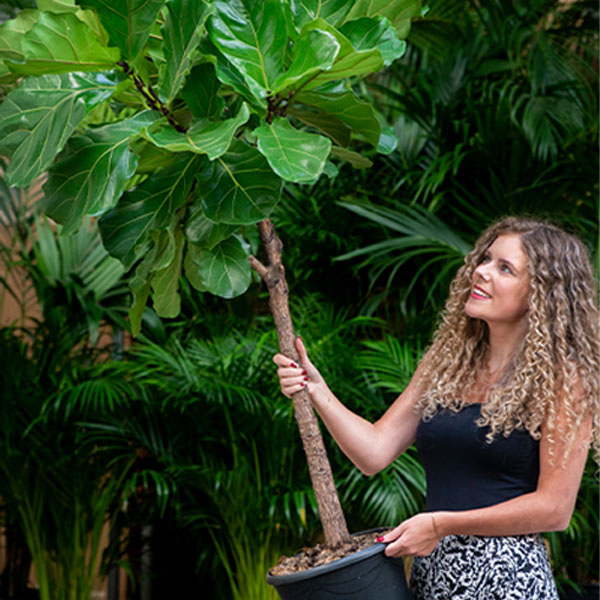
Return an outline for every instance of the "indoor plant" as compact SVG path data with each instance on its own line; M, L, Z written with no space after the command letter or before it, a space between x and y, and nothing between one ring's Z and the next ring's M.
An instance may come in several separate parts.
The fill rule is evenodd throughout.
M159 315L169 317L179 313L179 278L182 272L195 288L229 298L242 294L250 284L250 245L257 240L248 226L257 223L268 260L265 265L252 257L252 266L268 285L281 351L294 356L293 330L287 307L287 289L281 261L281 247L269 216L280 199L283 182L307 183L337 171L336 161L347 161L357 168L369 167L370 159L356 150L391 152L397 142L369 102L356 96L350 80L358 80L387 66L403 53L411 19L421 15L420 0L397 0L393 2L234 0L229 2L189 0L117 1L109 9L103 0L45 1L42 9L18 15L1 27L3 68L26 77L0 107L0 151L11 157L6 177L12 186L25 186L47 169L45 212L63 225L65 235L79 230L85 214L99 215L104 246L129 269L136 268L130 286L134 296L130 316L133 334L139 332L144 308L150 296ZM314 412L305 393L293 401L306 452L327 546L339 546L350 541Z

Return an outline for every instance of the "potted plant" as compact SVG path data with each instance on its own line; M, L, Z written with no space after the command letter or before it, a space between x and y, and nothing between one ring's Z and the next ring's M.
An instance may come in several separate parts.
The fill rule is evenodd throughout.
M359 97L351 84L389 65L404 53L411 19L421 15L420 0L375 2L290 0L161 0L106 3L100 0L47 2L42 9L20 13L1 27L6 49L0 54L5 70L24 77L0 106L0 152L12 158L5 174L10 185L23 187L47 170L44 209L69 235L79 229L86 215L98 215L104 247L134 274L129 285L134 298L129 312L132 334L139 334L145 307L150 297L159 316L174 317L180 312L179 279L183 274L195 289L228 298L240 295L250 286L253 268L267 284L281 351L294 357L293 329L287 306L287 288L281 258L281 244L269 217L281 197L283 185L308 183L336 173L340 162L364 169L372 164L365 152L391 153L397 141L369 101ZM315 416L306 394L299 394L293 402L328 548L337 548L351 542ZM258 246L253 226L257 223L266 261L253 258Z

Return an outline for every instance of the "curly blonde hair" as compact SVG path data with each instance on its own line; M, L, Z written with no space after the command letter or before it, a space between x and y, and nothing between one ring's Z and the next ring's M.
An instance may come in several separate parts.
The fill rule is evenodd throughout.
M579 239L550 223L530 218L508 217L491 226L483 232L451 284L449 296L438 327L424 360L423 390L417 406L425 420L431 418L440 407L458 411L469 401L462 392L473 388L478 374L486 368L489 348L487 323L466 315L465 305L471 290L474 271L495 239L504 234L519 234L530 277L529 305L525 337L500 379L490 386L483 399L479 424L490 428L488 440L500 434L506 436L516 429L526 429L535 439L539 439L542 422L546 422L551 453L554 447L559 403L563 403L566 415L566 430L560 429L560 439L565 442L565 459L572 447L577 432L586 418L592 417L593 445L597 462L600 457L599 371L600 367L599 313L596 298L596 284L586 248Z

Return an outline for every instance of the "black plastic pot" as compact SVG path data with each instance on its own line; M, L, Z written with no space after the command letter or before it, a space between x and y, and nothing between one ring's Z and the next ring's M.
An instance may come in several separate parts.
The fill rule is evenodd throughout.
M410 600L410 595L406 581L402 559L390 558L384 555L385 544L377 543L372 546L336 561L300 572L287 575L267 575L267 582L275 587L282 600Z

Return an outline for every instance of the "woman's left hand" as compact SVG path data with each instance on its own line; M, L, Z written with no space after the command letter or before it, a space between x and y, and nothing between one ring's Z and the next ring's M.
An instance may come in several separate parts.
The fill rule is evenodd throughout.
M392 557L407 556L427 556L434 550L440 540L437 534L434 513L420 513L408 519L392 530L377 540L387 544L385 551L385 555Z

